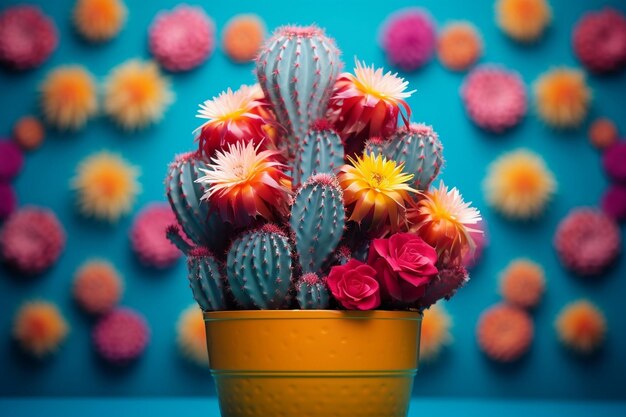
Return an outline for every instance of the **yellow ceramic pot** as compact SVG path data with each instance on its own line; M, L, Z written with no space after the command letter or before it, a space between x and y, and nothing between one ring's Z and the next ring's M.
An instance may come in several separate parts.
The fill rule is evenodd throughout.
M418 360L421 314L416 312L382 311L283 310L209 312L204 315L211 371L216 384L222 417L402 417L406 416Z

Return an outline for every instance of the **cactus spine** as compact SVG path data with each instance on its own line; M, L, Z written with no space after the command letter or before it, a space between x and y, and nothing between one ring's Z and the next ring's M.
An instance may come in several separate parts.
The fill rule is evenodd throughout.
M432 182L438 175L443 164L442 147L437 135L430 126L422 124L411 124L408 128L404 127L399 129L386 140L375 138L368 140L365 145L365 152L370 153L381 154L388 159L392 159L400 163L404 163L404 172L414 174L414 187L421 191L426 191Z
M227 276L231 291L238 305L245 309L277 309L285 306L291 284L292 268L292 250L287 237L278 227L272 224L267 224L259 229L246 232L233 242L227 254Z
M221 221L217 212L210 212L208 204L200 200L206 190L204 185L195 181L203 174L198 170L208 168L195 152L190 152L176 157L175 161L170 164L165 182L167 197L180 225L187 236L198 246L205 246L215 251L221 250L224 236L228 233L229 227L226 223Z
M291 157L294 157L299 142L307 132L311 123L325 115L332 90L340 70L341 64L339 57L340 52L331 39L327 37L321 29L314 26L303 27L293 26L280 27L260 50L256 65L256 73L265 96L271 103L278 120L287 130L287 148Z
M345 222L345 211L343 201L343 194L335 176L330 174L318 174L309 178L297 192L292 208L290 220L290 226L295 235L295 242L303 272L319 272L325 260L336 248L343 234Z
M300 309L328 309L330 302L329 290L322 280L314 273L307 273L300 278L296 285L297 294L296 295Z
M199 247L193 249L189 252L187 260L188 270L188 277L193 296L203 311L226 310L226 303L224 295L224 279L218 262L208 249Z
M344 150L342 142L339 136L329 123L322 119L315 122L302 140L299 145L299 149L294 162L293 173L293 184L298 186L306 181L310 176L321 173L335 173L335 170L342 166L344 162Z

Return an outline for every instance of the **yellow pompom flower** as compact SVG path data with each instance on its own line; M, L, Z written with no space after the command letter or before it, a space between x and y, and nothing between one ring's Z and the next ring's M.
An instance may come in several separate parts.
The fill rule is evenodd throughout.
M603 314L597 307L587 300L582 300L571 303L563 308L556 320L555 325L559 338L563 344L579 353L588 354L600 347L604 339L606 331L606 321Z
M184 310L180 315L177 325L177 343L180 350L183 355L199 365L208 367L209 363L207 350L205 329L202 311L195 303Z
M568 68L557 68L544 73L534 84L535 103L540 118L549 125L558 128L574 128L579 126L587 115L592 96L591 91L586 83L584 73L579 70Z
M30 301L23 304L19 309L15 317L13 325L13 335L22 349L36 357L42 357L54 352L66 337L69 331L69 327L66 321L58 309L53 303L42 301Z
M373 233L396 232L406 223L406 203L410 201L409 192L414 193L418 191L408 186L414 175L403 173L403 164L398 164L392 160L387 160L384 156L372 154L360 156L356 160L348 156L349 163L342 167L338 176L339 183L344 192L344 203L351 214L349 220L354 221Z
M143 62L139 60L130 60L113 69L107 79L105 86L105 92L104 105L106 113L119 125L126 130L134 130L142 128L161 119L165 110L174 98L169 81L160 74L158 67L154 62Z
M544 32L551 20L551 10L547 0L498 0L496 4L496 20L498 25L507 35L516 40L522 42L531 42L537 40Z
M490 164L487 175L483 183L486 199L489 204L506 216L515 219L527 219L537 216L545 209L546 205L556 190L557 184L554 176L540 156L526 149L517 149L501 156Z
M41 97L43 114L46 122L55 127L64 130L77 130L85 125L89 117L93 116L98 111L96 82L91 74L83 66L61 66L51 71L45 79L41 87Z
M420 360L427 361L431 361L435 359L444 347L452 342L452 337L450 331L452 324L451 317L444 307L437 304L432 306L428 309L424 310L421 327L420 350L419 354Z
M84 215L113 222L119 219L121 215L129 213L137 195L140 191L140 184L136 181L140 171L119 156L106 151L102 151L85 158L78 166L76 175L71 182L72 187L77 190L79 209Z
M127 14L127 10L124 4L121 0L77 0L73 12L73 22L78 32L86 39L93 42L102 42L110 39L116 36L120 31L125 22Z

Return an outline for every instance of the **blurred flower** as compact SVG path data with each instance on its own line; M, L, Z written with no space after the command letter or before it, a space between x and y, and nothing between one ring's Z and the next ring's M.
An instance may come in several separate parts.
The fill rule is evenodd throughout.
M582 123L587 114L592 96L591 91L586 83L584 73L580 70L562 67L550 70L543 74L535 81L533 86L537 111L541 119L550 126L557 128L576 128Z
M94 115L98 111L96 83L92 75L83 66L62 66L51 71L46 77L41 87L43 115L46 121L55 127L62 129L76 130L84 126L88 118Z
M533 308L538 304L543 294L545 287L545 278L543 268L538 264L526 259L516 259L510 263L502 273L500 280L499 290L505 301L520 308Z
M78 166L76 175L71 181L71 185L77 192L79 210L85 215L114 222L118 220L120 216L130 212L136 196L140 191L140 185L137 181L139 170L117 155L102 150L82 160Z
M532 42L538 39L544 32L551 20L551 10L547 0L498 0L496 4L496 20L498 25L507 35L516 40L522 42Z
M23 304L18 311L15 317L13 325L13 335L23 350L37 357L42 357L52 353L57 350L59 346L65 339L69 331L69 327L66 321L58 309L53 303L42 301L28 301Z
M420 8L412 7L393 13L385 22L380 33L380 42L389 63L405 71L413 71L425 65L432 57L436 41L435 25L428 12Z
M241 142L234 144L229 144L227 150L217 152L212 158L207 170L201 169L206 175L196 181L210 186L202 198L207 201L220 213L222 220L238 226L246 226L251 224L253 220L260 216L268 220L273 220L277 215L282 216L287 215L289 198L291 193L290 178L283 172L287 167L274 159L280 152L271 150L259 151L260 144L255 146L252 141L245 144Z
M81 308L88 313L93 314L99 314L106 313L112 310L119 301L122 295L123 287L121 279L117 271L110 262L102 260L91 260L84 263L76 272L73 284L73 296Z
M45 130L43 125L37 117L31 116L23 116L13 125L13 139L23 150L28 151L38 148L42 143L45 137Z
M222 38L222 43L223 49L227 56L236 62L246 62L254 60L256 57L265 37L265 25L258 15L250 14L242 14L234 17L228 21L223 31Z
M206 340L205 326L201 309L194 303L181 312L176 326L177 338L177 344L181 353L190 360L199 365L205 367L209 367L209 361Z
M97 353L106 361L116 365L125 365L138 358L145 350L150 339L150 330L144 317L139 313L129 308L116 308L97 322L92 332L92 340Z
M452 323L451 317L443 306L437 304L424 311L421 326L421 332L419 358L427 362L433 361L439 354L445 345L451 344L452 338L450 331Z
M563 344L577 352L583 354L588 354L599 348L602 344L604 340L606 332L606 321L603 314L597 307L587 300L580 300L565 306L558 315L555 324L556 329L559 338Z
M533 340L534 328L532 320L528 313L522 309L505 304L500 304L489 308L483 312L479 320L476 332L479 346L484 353L491 359L500 362L512 362L518 360L522 355L528 351Z
M86 39L93 42L102 42L113 38L120 32L125 22L127 15L127 10L122 0L77 0L73 10L73 21L76 28L80 35Z
M451 23L445 26L439 35L437 48L437 52L442 65L451 70L456 71L462 71L468 69L479 59L483 52L483 43L477 28L469 22L465 21Z
M174 99L174 95L171 90L169 81L161 75L157 65L152 62L144 62L133 59L119 65L112 70L106 80L105 87L104 107L106 112L118 125L127 130L133 130L142 128L161 119L165 110Z

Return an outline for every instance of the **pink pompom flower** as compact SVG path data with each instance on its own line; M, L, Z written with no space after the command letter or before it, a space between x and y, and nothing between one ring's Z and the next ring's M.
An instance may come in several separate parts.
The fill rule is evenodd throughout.
M560 223L557 228L554 239L554 245L563 266L582 276L598 275L605 271L610 264L617 258L621 249L621 238L619 228L615 221L599 210L588 208L578 208L571 211Z
M12 141L8 140L0 140L0 181L8 181L14 178L20 171L23 165L23 154L19 145Z
M213 22L201 8L184 5L180 5L171 11L162 11L156 17L149 30L149 47L151 52L160 65L166 69L173 72L188 71L200 65L210 57L215 47L215 26Z
M623 69L626 65L626 16L611 7L585 14L577 24L573 33L573 45L575 54L585 67L594 73L606 73Z
M51 54L56 49L58 42L58 36L56 28L52 20L41 12L38 7L26 5L20 5L6 8L0 15L0 62L12 68L19 70L31 69L40 66Z
M466 78L461 90L461 96L470 119L480 127L486 130L496 133L501 133L519 123L526 113L527 109L527 96L523 81L517 73L492 65L483 65L473 70Z
M65 231L55 215L51 210L33 206L26 206L13 213L6 221L0 233L0 252L4 261L19 272L28 275L33 275L41 273L50 267L57 261L65 246L66 238Z
M117 308L102 318L95 326L92 333L92 339L97 352L105 361L118 365L124 365L138 358L144 351L150 339L150 331L147 323L144 317L134 310L127 308Z
M435 26L431 18L426 11L418 8L410 8L394 13L388 18L381 31L380 37L382 47L386 54L389 63L405 71L413 71L425 65L432 58L436 44Z
M176 223L176 218L169 205L165 203L153 203L144 208L136 217L130 233L130 239L133 250L144 265L160 268L165 268L171 266L181 256L181 252L166 238L165 232L167 227Z

